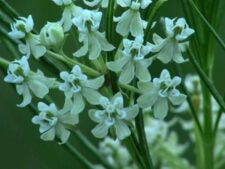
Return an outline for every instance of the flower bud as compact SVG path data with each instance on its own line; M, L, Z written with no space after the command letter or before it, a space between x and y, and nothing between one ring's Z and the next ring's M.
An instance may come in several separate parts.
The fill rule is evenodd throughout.
M41 29L40 36L40 40L42 44L51 49L56 50L60 50L62 47L64 40L64 33L63 28L60 24L56 22L56 23L49 22Z

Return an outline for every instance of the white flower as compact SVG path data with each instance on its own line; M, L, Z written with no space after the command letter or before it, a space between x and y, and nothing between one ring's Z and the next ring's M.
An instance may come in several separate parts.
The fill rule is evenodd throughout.
M143 9L147 8L148 6L152 1L150 0L144 0L140 2L136 2L131 0L118 0L117 3L122 7L129 7L129 9L124 12L120 17L114 18L114 21L118 23L116 28L116 32L123 36L127 36L131 31L132 36L143 36L144 32L143 30L146 28L147 24L147 22L141 19L140 10L140 8Z
M144 41L142 36L137 36L134 40L124 39L123 41L124 49L121 54L120 58L114 61L110 62L107 63L107 67L111 70L115 72L121 72L120 74L119 81L126 84L131 82L135 76L141 81L146 82L150 81L151 77L148 68L151 64L152 63L152 59L145 59L145 56L150 53L151 49L151 46L148 42L145 46L143 43Z
M32 34L31 32L33 29L34 23L31 15L29 15L28 18L20 17L15 21L16 22L11 24L11 32L8 33L10 37L11 37L16 40L20 39L24 39L25 41L25 43L21 43L18 45L19 49L20 52L28 58L29 58L31 54L37 59L44 55L46 51L46 49L40 42L39 36L37 35Z
M167 36L176 37L174 38L178 41L183 41L187 39L188 37L194 33L194 30L190 28L189 27L184 18L175 19L171 19L166 17L165 20L165 28Z
M56 22L55 23L51 22L47 22L47 23L41 30L40 35L40 39L41 43L45 45L47 47L51 49L55 49L53 50L58 51L61 49L64 42L64 33L63 28L60 23Z
M140 107L145 108L153 106L153 111L154 117L161 119L165 118L168 112L169 105L168 104L168 100L174 105L179 105L183 102L185 101L186 97L185 95L180 93L176 88L181 82L181 78L176 76L172 80L168 71L168 70L164 69L161 73L160 78L155 78L153 79L153 83L151 82L144 83L139 81L138 85L139 89L144 93L140 96L137 101Z
M74 24L77 28L79 32L79 42L83 42L83 45L79 50L74 53L74 56L79 57L86 55L88 52L88 56L90 60L94 60L98 58L100 55L101 51L110 51L114 49L114 47L107 41L105 37L105 33L102 33L98 31L100 24L102 16L102 13L97 11L86 10L82 10L80 14L72 19Z
M11 32L8 33L10 37L16 40L19 39L25 38L26 34L31 32L33 30L33 26L34 26L33 20L31 15L30 14L27 18L23 17L19 17L19 19L16 19L14 23L12 24L11 25Z
M70 114L67 108L65 109L59 110L57 109L55 104L53 103L52 103L49 105L44 104L46 103L40 102L38 104L38 110L40 111L39 115L37 115L32 118L32 121L35 125L36 124L40 125L39 131L41 134L41 139L45 141L51 141L55 139L55 137L59 137L60 141L61 139L61 144L66 143L69 138L70 134L70 131L68 130L68 126L72 126L78 123L79 122L78 117L79 116Z
M115 128L115 131L117 138L121 140L125 138L131 134L130 130L126 124L126 122L128 122L134 119L137 115L139 111L139 109L137 105L129 106L131 107L124 108L123 97L120 93L116 93L111 100L105 97L100 97L100 103L103 108L103 110L93 109L89 110L89 117L94 121L98 123L99 123L92 131L93 135L98 138L103 138L108 134L108 130L113 127L114 130Z
M181 63L185 62L184 57L183 59L182 53L185 52L187 47L188 47L189 43L190 42L186 41L188 37L194 33L194 30L190 28L189 27L186 22L183 18L177 19L178 20L174 19L165 18L165 29L167 37L164 39L159 36L160 35L154 34L153 35L153 39L154 45L152 45L152 51L157 53L156 57L161 61L166 64L173 60L173 61L177 63Z
M63 91L66 97L66 102L69 102L66 104L70 104L72 105L71 109L71 113L73 114L77 114L83 111L85 107L85 102L84 98L91 104L95 105L99 104L98 100L101 95L97 90L98 89L103 85L104 81L104 76L101 76L97 78L89 80L87 76L81 72L81 70L79 66L75 65L70 73L64 71L60 73L60 77L64 82L59 85L59 90Z
M10 63L8 68L7 75L4 79L5 82L12 83L16 85L16 89L18 94L23 96L23 102L17 106L22 107L24 107L30 103L32 98L32 93L39 98L43 98L49 92L49 88L53 86L55 82L55 79L45 77L43 73L39 70L35 73L30 71L30 68L26 57L25 56L20 59L21 60L16 60Z
M43 56L46 52L47 51L45 46L43 44L42 45L40 41L40 37L39 35L31 34L32 33L28 34L25 40L27 42L24 44L22 43L18 45L19 51L28 58L29 58L31 54L37 59L38 59Z
M75 5L72 0L52 0L55 4L59 6L63 6L64 8L61 20L60 21L61 25L62 25L65 32L67 32L71 29L72 25L72 18L77 16L81 14L80 13L82 9L81 7Z

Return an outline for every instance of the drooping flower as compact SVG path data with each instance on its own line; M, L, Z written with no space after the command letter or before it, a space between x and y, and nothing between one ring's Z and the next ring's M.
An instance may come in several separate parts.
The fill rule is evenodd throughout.
M79 32L79 42L83 42L83 45L79 50L74 53L74 56L79 57L81 57L87 54L90 60L94 60L98 58L100 55L102 50L103 51L110 51L114 49L114 47L107 41L105 37L105 33L102 33L98 31L100 24L102 16L102 12L87 10L82 10L80 14L72 19L74 24L77 28Z
M38 110L40 111L39 115L37 115L32 118L32 122L35 124L40 125L39 130L41 134L41 139L45 141L51 141L55 139L55 137L57 137L61 140L61 144L62 144L66 143L69 138L70 134L68 127L73 126L79 122L78 117L78 115L73 115L69 113L69 109L68 108L64 108L60 110L58 110L55 104L53 102L49 105L44 104L46 103L40 102L38 104Z
M183 102L185 101L186 97L184 94L180 93L181 92L175 88L181 83L181 78L177 76L175 76L172 80L168 71L168 70L164 69L161 73L159 78L154 78L152 82L143 83L145 82L139 82L138 85L139 89L144 93L137 100L139 106L143 108L153 107L153 111L154 117L161 119L165 118L168 112L169 107L168 102L168 101L172 103L174 105L179 105Z
M131 82L135 76L141 81L146 82L150 81L151 79L150 73L148 69L152 62L152 59L149 58L147 59L144 57L151 52L151 46L148 42L145 46L143 43L144 41L142 36L139 36L135 38L135 40L124 39L123 42L124 49L121 54L120 58L114 61L110 62L107 63L107 67L111 70L115 72L120 72L120 74L119 81L126 84Z
M41 43L45 45L48 48L52 49L56 51L59 51L61 49L64 42L64 33L63 28L60 23L56 22L55 23L51 22L48 22L41 30L40 35L40 39Z
M55 83L55 79L53 78L49 78L45 77L43 73L39 70L35 73L31 71L26 57L24 55L20 60L16 60L10 63L8 67L7 75L4 79L5 82L11 83L16 85L16 90L18 94L23 96L23 99L22 103L17 106L22 107L24 107L30 103L32 99L32 94L39 98L43 98L49 92L49 88L53 87Z
M89 110L89 117L94 121L98 123L99 123L92 131L93 135L98 138L102 138L106 136L108 134L108 130L111 128L115 129L115 131L117 138L121 140L130 135L130 130L125 122L129 122L134 119L137 115L139 111L139 109L138 105L133 105L129 107L124 108L123 97L121 93L117 93L117 94L113 96L111 100L103 96L101 97L99 102L103 109L102 110L94 109Z
M19 19L15 20L15 23L12 23L11 26L11 32L8 33L10 37L16 40L20 40L23 39L25 40L25 44L21 42L18 46L21 53L29 58L29 57L31 54L37 59L44 55L46 51L46 49L40 42L39 36L32 33L31 32L33 29L34 23L31 15L29 15L28 18L23 17L19 17Z
M152 45L152 48L153 52L157 52L157 53L156 57L161 61L164 63L169 63L167 62L173 61L177 63L182 63L186 61L181 54L186 51L186 49L189 44L188 40L187 42L188 37L194 33L194 30L190 28L189 27L186 22L184 18L174 19L165 18L165 28L166 36L168 36L164 39L158 35L157 34L153 34L153 39L154 45Z
M71 29L72 25L72 18L77 16L81 14L80 13L82 9L81 7L77 6L73 3L73 0L52 0L55 4L59 6L63 6L64 8L64 9L61 20L60 21L61 25L62 25L65 32L67 32Z
M97 78L93 79L88 79L88 77L84 74L82 72L79 66L75 65L70 73L64 71L60 73L60 77L64 82L59 85L59 89L64 92L64 93L66 97L66 102L70 102L71 106L72 106L71 111L72 114L77 114L83 111L85 107L85 99L89 103L93 105L95 105L99 104L99 99L102 95L96 90L98 89L103 85L104 81L104 76L101 76Z
M139 2L131 0L118 0L117 3L119 5L122 7L129 7L129 9L127 10L119 17L114 18L114 22L118 22L116 29L116 32L123 36L127 36L130 32L132 35L133 36L143 36L144 32L145 27L146 29L147 23L147 22L141 19L140 9L144 9L147 8L152 1L150 0L141 0L141 3L139 0Z

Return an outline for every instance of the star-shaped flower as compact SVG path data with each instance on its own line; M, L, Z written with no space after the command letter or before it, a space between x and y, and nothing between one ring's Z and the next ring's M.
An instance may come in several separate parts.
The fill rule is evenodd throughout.
M114 49L114 46L113 46L109 43L105 37L105 33L102 33L98 31L100 24L102 16L102 12L87 10L82 10L80 14L72 19L74 24L77 28L79 32L79 42L83 42L83 45L79 50L74 53L74 56L79 57L81 57L87 54L90 60L94 60L98 58L100 55L102 50L103 51L110 51Z
M53 102L49 105L44 104L46 103L40 102L38 104L38 110L40 111L39 115L37 115L32 118L32 123L40 125L39 130L41 134L41 139L45 141L51 141L55 139L55 137L57 137L61 140L61 144L62 144L66 143L69 138L70 134L69 128L71 125L71 127L78 123L79 122L78 117L78 115L74 115L70 114L68 109L66 108L59 110L57 108L55 104Z
M145 46L143 43L144 41L142 36L139 36L135 38L135 40L124 39L123 42L124 49L121 54L121 57L114 61L110 62L107 63L107 67L111 70L115 72L120 72L119 82L126 84L131 82L135 76L141 81L145 82L150 81L151 77L148 68L151 64L152 63L152 59L146 59L145 56L150 53L151 49L151 46L148 42Z
M170 102L174 105L179 105L183 102L185 101L186 97L184 94L180 93L181 92L175 88L181 83L181 78L176 76L172 79L171 78L169 73L168 70L164 69L161 73L160 78L154 78L152 82L143 83L145 82L139 82L138 85L139 89L144 93L137 99L138 105L142 108L154 107L153 108L153 113L156 118L162 119L166 117L169 108L168 101Z
M101 76L97 78L93 79L88 79L88 77L84 74L82 72L79 66L75 65L70 73L69 73L65 71L61 72L60 75L61 79L65 82L59 85L59 89L64 92L64 93L66 97L66 102L71 102L66 104L71 104L72 108L71 109L71 113L73 114L77 114L83 111L85 107L85 102L84 97L90 104L95 105L99 104L99 99L102 95L96 90L98 89L103 85L104 81L104 76Z
M125 122L129 122L134 119L137 115L139 111L138 105L133 105L129 107L124 108L123 97L120 93L115 94L110 101L107 97L101 97L99 102L103 109L99 110L97 109L93 109L89 110L89 115L92 120L98 123L99 123L92 131L93 135L98 138L102 138L106 136L108 134L108 130L111 128L115 129L115 131L117 138L121 140L130 135L130 130Z
M154 45L152 45L152 50L153 52L157 52L156 57L165 64L171 62L169 61L173 61L177 63L182 63L186 61L181 54L186 51L187 46L189 45L188 41L186 41L188 37L194 33L194 30L190 28L189 27L186 22L184 18L174 19L165 18L165 30L167 37L164 39L158 35L157 34L153 34L153 39Z

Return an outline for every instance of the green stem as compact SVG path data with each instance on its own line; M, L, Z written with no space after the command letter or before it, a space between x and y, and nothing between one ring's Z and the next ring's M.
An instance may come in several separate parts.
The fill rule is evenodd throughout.
M94 169L93 164L88 161L81 153L68 142L66 143L64 144L66 145L64 145L66 149L70 151L79 161L80 162L81 162L86 169Z
M16 18L20 15L16 12L18 11L16 11L4 0L0 0L0 8L4 10L4 12L8 14L11 18Z
M57 53L55 53L51 51L48 50L47 53L49 55L66 63L71 66L78 65L81 67L82 71L86 73L91 76L97 76L101 75L100 73L93 69L77 61L72 59L65 55L63 55L63 56Z
M214 135L212 127L212 118L211 101L211 96L208 90L205 86L206 85L202 85L203 101L204 122L204 134L203 138L204 154L204 163L205 167L203 168L208 168L213 169L214 167L214 163L213 165L214 159L214 152L213 154L214 146Z
M202 127L200 123L199 119L197 115L197 112L194 106L190 95L186 88L186 87L183 81L182 80L181 85L182 90L187 97L187 101L189 105L191 112L191 114L198 129L200 134L202 135L203 133ZM183 73L179 67L175 66L174 65L174 69L176 73L177 74L181 77L184 77Z
M136 139L136 137L133 131L131 129L131 136L124 140L125 145L129 152L133 160L134 158L135 162L139 169L148 169L145 166L142 158L139 151L139 147L138 143Z
M81 144L88 150L89 150L90 153L100 161L102 165L106 167L108 169L114 169L114 167L109 164L106 160L107 159L105 159L100 155L98 151L92 143L79 131L75 131L73 130L71 131L76 138L80 143Z
M150 35L151 29L153 22L153 20L156 15L156 14L159 10L159 8L168 0L158 0L151 11L149 16L148 17L147 22L148 22L147 26L145 30L144 42L146 43Z
M202 69L193 55L190 49L189 48L188 53L190 60L192 63L194 67L198 73L200 77L206 86L209 90L212 95L215 99L222 109L224 112L225 110L225 104L223 100L223 98L219 93L218 91L213 84L208 78L204 71Z
M148 146L145 132L144 128L143 113L141 112L140 111L137 117L136 116L135 122L137 130L138 138L139 138L140 150L142 154L142 157L145 163L147 169L154 169L151 157L149 150L150 150Z
M142 94L142 92L140 90L133 86L127 84L119 83L117 84L122 88L126 89L135 93Z
M9 64L9 62L3 58L1 56L0 59L0 66L5 70L7 70L7 68Z
M194 0L188 0L188 1L191 5L196 11L198 15L199 15L202 20L206 25L209 29L214 37L219 43L223 50L225 50L225 45L224 41L223 41L215 30L207 20L201 12L197 7L193 1Z

